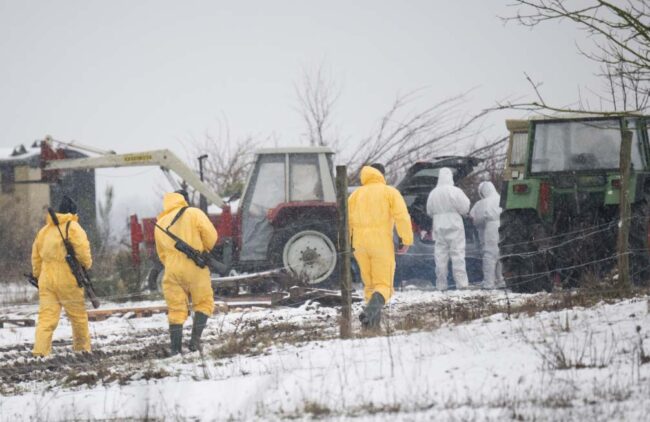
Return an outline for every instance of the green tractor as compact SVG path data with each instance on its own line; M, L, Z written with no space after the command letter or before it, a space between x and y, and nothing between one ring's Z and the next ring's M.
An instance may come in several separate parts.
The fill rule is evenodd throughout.
M648 252L648 218L650 214L650 150L647 116L621 115L568 119L510 120L506 122L510 135L501 199L500 251L502 268L507 286L516 292L550 291L554 286L571 287L579 285L591 275L598 279L611 272L617 261L616 241L619 227L619 203L621 182L620 167L620 152L624 130L632 131L630 186L631 215L629 244L631 278L637 284L645 283L650 275L650 256Z

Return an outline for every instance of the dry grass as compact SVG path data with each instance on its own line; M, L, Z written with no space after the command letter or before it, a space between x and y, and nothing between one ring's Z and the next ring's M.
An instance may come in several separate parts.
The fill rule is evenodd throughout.
M584 369L589 368L596 368L600 369L608 367L611 363L616 353L618 345L617 341L613 334L608 341L599 346L595 342L592 334L588 334L583 339L571 341L560 336L554 336L551 341L544 342L541 347L533 346L537 353L541 358L547 368L553 370Z
M505 314L510 318L517 318L522 315L530 317L542 312L556 312L577 307L586 308L602 303L614 303L621 300L648 294L648 289L637 289L630 291L599 288L562 291L549 294L532 295L529 299L512 304L508 299L496 302L490 296L478 296L460 301L450 298L443 302L421 303L408 306L387 316L390 320L391 331L416 331L433 330L444 324L460 324L488 317L497 314ZM565 332L570 330L570 324L567 318L564 327Z
M94 387L98 384L102 384L104 385L116 382L121 385L125 385L132 379L133 373L115 372L106 368L101 368L96 370L80 372L72 371L64 378L64 385L73 387L84 386Z
M333 332L328 332L318 325L301 325L290 323L281 322L273 325L269 324L263 325L258 321L245 322L243 328L238 326L233 333L228 334L223 343L209 352L214 359L221 359L239 355L244 355L253 356L265 353L270 346L281 344L294 344L318 340L327 340L337 337Z
M405 409L399 404L378 404L371 402L365 403L344 409L333 409L324 404L314 401L308 400L303 403L301 407L292 412L270 412L285 419L305 419L306 415L310 419L319 419L328 418L343 419L368 415L377 415L396 414ZM269 413L268 409L259 409L257 413L268 417ZM417 410L427 410L432 406L424 406L413 409L409 409L410 411Z
M158 379L162 379L170 376L170 373L164 369L151 366L142 371L135 368L125 368L118 371L104 367L99 368L95 370L79 372L80 371L71 371L65 376L63 384L70 387L88 386L91 387L98 385L106 385L114 383L121 385L125 385L135 379L147 380Z
M373 403L369 403L358 407L354 410L350 416L355 416L367 414L371 415L380 414L389 414L398 413L402 410L402 406L399 404L384 404L380 405Z
M313 401L308 401L304 403L303 412L309 414L314 417L319 418L328 416L333 412L328 407Z
M642 329L641 330L641 326L636 326L636 330L638 338L638 344L639 364L642 365L648 363L650 363L650 355L646 354L645 349L643 343L643 337L641 333Z

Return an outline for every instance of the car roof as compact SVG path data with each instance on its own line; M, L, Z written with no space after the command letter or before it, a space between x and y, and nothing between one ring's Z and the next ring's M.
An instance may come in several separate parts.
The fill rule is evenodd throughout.
M464 166L470 164L475 166L483 160L477 157L465 156L455 156L451 155L449 156L445 156L435 157L430 160L426 161L419 161L413 164L409 170L415 168L437 167L444 166L452 166L457 165Z

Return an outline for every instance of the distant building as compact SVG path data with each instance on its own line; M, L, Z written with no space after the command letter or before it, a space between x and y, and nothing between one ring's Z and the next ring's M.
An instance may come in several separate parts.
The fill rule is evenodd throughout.
M41 147L42 141L37 141L29 147L22 145L7 149L0 148L0 208L4 216L9 218L17 225L25 228L25 235L33 236L39 228L43 225L46 207L51 206L56 207L65 193L78 203L80 223L90 234L95 232L96 222L95 178L94 170L81 170L54 172L45 172L40 168L43 158L77 158L87 156L75 150L65 148L54 150L46 143Z

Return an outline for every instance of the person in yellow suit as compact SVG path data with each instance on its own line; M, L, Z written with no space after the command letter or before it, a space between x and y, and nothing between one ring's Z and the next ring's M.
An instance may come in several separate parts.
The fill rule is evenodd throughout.
M73 350L77 352L90 352L91 348L87 313L84 301L84 291L78 284L65 259L66 252L61 233L69 239L74 249L79 263L86 269L91 268L92 262L89 242L85 232L78 222L77 207L71 198L64 196L58 208L57 217L59 221L59 229L55 226L50 216L46 216L46 224L38 233L32 247L32 273L38 279L39 297L39 312L33 351L34 356L44 357L51 353L52 335L58 324L62 306L71 322L73 337Z
M164 269L164 275L162 284L163 294L168 306L168 318L172 356L181 353L183 325L188 316L188 304L191 298L194 318L189 349L193 351L200 349L200 339L208 318L213 313L214 300L209 268L200 268L186 255L175 248L175 241L161 230L156 228L155 235L156 250ZM186 191L181 190L165 194L163 200L163 212L158 216L157 225L171 232L195 249L201 252L208 252L212 250L218 239L217 231L204 212L197 208L188 206L188 196Z
M364 287L366 306L360 317L363 327L374 329L379 327L381 316L381 309L393 295L393 281L395 269L395 254L393 240L393 231L395 227L400 240L400 248L397 253L405 253L413 242L411 219L404 200L398 190L386 184L383 165L377 163L370 166L364 166L361 171L361 180L362 186L353 192L348 201L350 231L355 258L359 266Z

